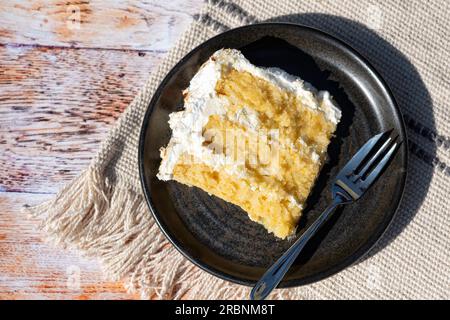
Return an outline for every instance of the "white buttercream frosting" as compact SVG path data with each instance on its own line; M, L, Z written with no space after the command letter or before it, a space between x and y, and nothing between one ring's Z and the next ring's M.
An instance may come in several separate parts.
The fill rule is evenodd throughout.
M185 153L195 157L214 169L222 169L231 174L243 174L231 166L225 166L227 160L225 155L215 153L204 144L205 140L202 131L211 115L224 115L226 111L226 99L219 97L216 93L215 87L217 82L220 78L223 65L232 67L238 71L248 72L257 77L261 78L295 94L301 101L303 105L309 108L322 111L327 119L336 124L340 121L341 113L332 100L329 93L325 91L319 92L299 78L291 75L278 68L262 68L252 65L237 49L223 49L214 53L212 57L204 64L192 79L189 86L185 91L184 111L170 113L169 124L172 131L172 137L167 147L160 150L162 159L157 177L162 180L170 180L175 166L180 156ZM232 120L242 124L251 129L257 129L259 125L258 115L252 109L245 107L237 112Z

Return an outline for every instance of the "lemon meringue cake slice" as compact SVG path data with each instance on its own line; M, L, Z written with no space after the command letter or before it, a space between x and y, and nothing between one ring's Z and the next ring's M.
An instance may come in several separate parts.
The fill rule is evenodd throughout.
M276 236L283 239L294 233L304 205L325 160L327 147L342 114L326 91L319 92L301 80L277 68L261 68L253 65L236 49L223 49L214 53L207 62L203 64L184 92L184 110L170 114L169 124L172 131L172 136L167 146L161 149L162 160L157 177L162 180L174 180L187 185L196 187L245 209L251 220L261 224Z

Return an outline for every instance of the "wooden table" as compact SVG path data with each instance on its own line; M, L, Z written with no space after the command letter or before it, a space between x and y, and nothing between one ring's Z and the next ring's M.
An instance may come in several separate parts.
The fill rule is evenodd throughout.
M30 221L19 211L24 203L39 203L49 198L82 170L96 153L101 141L152 71L187 27L202 4L203 0L158 0L110 2L103 0L72 1L66 0L9 0L0 2L0 241L0 299L129 299L138 297L126 293L121 284L105 281L96 262L80 257L77 253L56 248L43 242L41 233L36 230L36 221Z

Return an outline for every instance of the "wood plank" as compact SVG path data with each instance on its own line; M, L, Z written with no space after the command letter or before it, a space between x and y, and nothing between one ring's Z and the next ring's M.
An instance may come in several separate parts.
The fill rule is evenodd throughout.
M47 46L80 47L164 51L168 50L192 21L192 16L200 9L203 0L139 1L114 1L92 0L36 0L30 1L14 0L0 1L0 44L25 44Z
M163 53L107 50L71 49L2 45L0 49L1 68L0 73L0 167L5 169L0 171L0 191L53 193L74 177L86 166L97 151L100 144L115 121L131 101L146 80L149 74L163 57Z
M47 199L50 195L39 195L11 193L0 193L0 299L127 299L138 298L138 296L127 294L121 283L111 282L106 281L96 261L80 257L76 252L57 248L42 241L43 235L36 230L37 221L28 219L19 211L23 203L39 203Z
M7 168L0 175L0 299L129 299L138 297L127 294L121 284L105 281L96 261L79 257L78 253L59 249L44 243L41 239L42 235L35 228L37 221L26 219L19 211L23 203L40 203L48 198L81 171L95 154L100 144L115 121L135 95L150 73L187 26L202 4L203 0L141 1L112 2L81 0L37 0L27 1L13 0L0 2L0 147L0 168ZM79 273L80 287L72 279L77 279Z

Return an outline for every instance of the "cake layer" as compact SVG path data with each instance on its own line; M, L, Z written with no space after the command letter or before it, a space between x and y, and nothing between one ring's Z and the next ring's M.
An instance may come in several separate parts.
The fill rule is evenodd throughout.
M329 138L335 130L336 124L328 119L321 108L314 109L304 106L301 98L294 93L278 87L262 78L257 77L246 71L240 72L233 68L222 67L222 75L216 85L216 91L219 97L223 96L230 102L227 106L231 112L235 112L244 107L250 108L257 112L260 126L267 130L275 129L279 130L280 138L290 142L298 148L305 144L314 147L319 154L325 152L329 142Z
M241 179L235 176L230 175L223 171L217 171L202 163L199 158L195 163L185 165L183 159L180 159L179 163L175 166L173 174L176 181L191 186L199 187L207 192L233 204L237 205L247 212L251 220L262 224L268 231L281 238L285 238L294 232L301 213L300 209L291 200L288 194L282 192L274 193L269 197L266 190L255 190L252 183L247 179ZM261 184L259 188L265 188Z
M259 184L263 183L272 186L271 192L284 191L290 195L299 203L303 203L306 199L322 164L315 156L315 151L306 145L302 145L298 148L292 148L289 144L281 143L276 134L274 139L268 137L269 133L263 129L257 131L250 129L239 123L217 116L211 116L208 122L204 128L205 144L214 149L215 154L227 154L231 159L230 163L234 166L240 166L243 178L252 179Z

